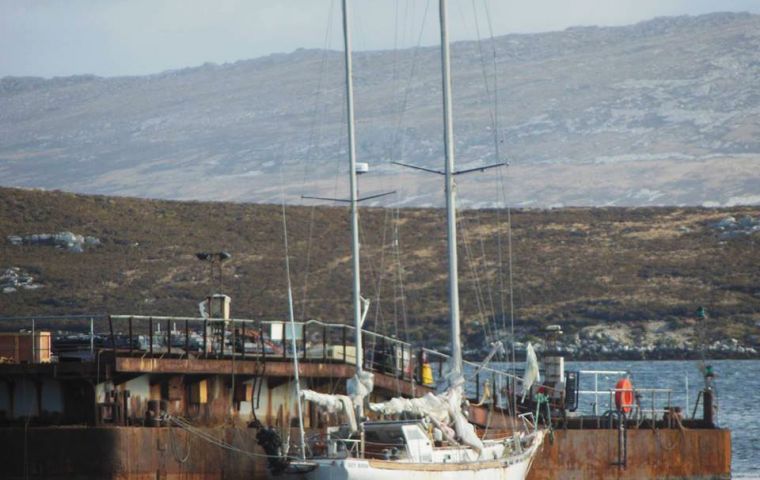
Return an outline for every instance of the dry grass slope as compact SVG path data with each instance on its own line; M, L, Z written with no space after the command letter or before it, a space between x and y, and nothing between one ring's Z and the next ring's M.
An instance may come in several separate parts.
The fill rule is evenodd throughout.
M22 267L44 285L42 289L0 294L0 315L109 313L196 315L196 302L214 289L209 279L208 265L195 260L196 251L230 251L234 256L224 267L224 291L232 296L236 317L272 319L286 317L284 262L280 206L205 202L173 202L0 188L0 268ZM528 330L549 322L562 322L568 330L605 322L623 322L634 326L646 321L666 321L674 328L682 327L697 305L705 305L719 326L714 335L750 336L760 320L760 270L758 266L760 234L722 240L711 224L727 216L760 215L758 206L727 209L681 208L583 208L548 210L520 210L512 212L513 226L515 300L518 326ZM380 301L368 316L369 327L430 343L445 335L445 283L443 211L428 209L402 209L396 221L391 210L367 209L361 212L364 295ZM350 310L350 282L348 212L343 208L287 207L297 317L345 322ZM460 218L462 308L471 344L483 333L482 318L501 314L509 300L500 280L506 268L506 215L502 210L465 211ZM65 231L99 237L103 245L80 254L43 246L12 246L6 236ZM398 250L394 249L394 225L398 225ZM401 288L403 282L406 316L402 315ZM499 244L504 262L499 265Z

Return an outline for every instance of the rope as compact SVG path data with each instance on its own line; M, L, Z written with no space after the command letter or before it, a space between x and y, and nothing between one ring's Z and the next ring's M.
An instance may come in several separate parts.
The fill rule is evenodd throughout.
M244 455L253 458L279 458L281 457L255 453L240 449L201 430L195 427L187 421L179 417L171 416L167 416L167 420L171 423L193 435L194 435L210 444L214 445L220 448Z
M400 208L397 206L394 213L394 238L393 243L396 262L396 267L398 287L398 298L401 308L401 313L402 325L405 332L409 332L404 283L403 267L401 262L400 239L399 231L400 219ZM394 311L395 313L396 297L394 291ZM394 320L397 322L397 320L394 316ZM395 327L398 328L397 323Z
M516 363L515 340L515 328L514 301L513 278L512 243L512 233L511 210L509 206L507 207L508 237L508 251L509 295L510 303L509 307L510 313L510 334L512 341L512 375L516 377ZM513 392L513 407L516 414L517 395L516 388L512 388Z
M311 212L308 237L307 241L306 268L304 275L303 285L301 291L301 318L305 319L307 310L308 296L309 274L311 266L311 254L312 242L314 231L314 219L315 207L313 206ZM319 115L318 108L319 100L321 96L323 76L321 71L326 63L326 57L330 49L325 47L323 55L323 60L320 66L320 73L318 90L318 94L315 98L315 103L312 127L316 124L319 126L317 138L321 138L323 119L327 116L326 107ZM337 196L338 187L341 176L340 173L341 165L340 156L336 156L333 189L333 196ZM330 5L328 17L328 25L325 36L325 45L329 47L332 28L332 23L335 1L333 0ZM309 172L308 167L315 162L307 161L304 164L304 170L301 189L302 193L305 193L305 187ZM339 131L343 129L346 122L347 113L345 108L341 108L341 120L339 123ZM343 135L338 135L338 143L334 150L339 151L343 148L345 139ZM307 156L308 161L311 157L312 148L315 142L312 128L312 132L310 145ZM345 91L342 96L345 97Z
M475 297L481 326L483 329L484 336L487 341L492 338L492 334L489 331L488 324L485 318L484 310L485 310L480 283L479 275L471 251L468 238L465 229L461 229L461 233L467 262L473 281L473 286L475 293ZM464 223L464 215L462 218L462 223Z
M665 445L663 441L657 433L659 430L655 429L653 432L655 436L655 439L660 448L664 450L670 452L680 445L679 444L683 442L685 435L684 430L679 430L680 433L678 439L680 440L672 442L670 445Z
M399 293L399 298L401 313L402 326L405 333L404 340L410 343L409 333L408 316L404 286L403 269L401 262L400 247L400 238L398 228L400 224L400 208L396 205L395 213L394 236L394 246L396 257ZM416 396L415 389L415 378L413 373L411 379L412 396ZM410 349L410 364L414 363L414 355ZM397 330L398 328L398 320L394 319ZM394 312L395 310L395 297L394 299Z
M491 332L488 342L493 342L498 340L496 333L498 326L496 323L496 309L493 296L493 288L488 273L488 262L485 249L485 232L475 240L480 248L480 256L477 260L478 264L482 266L482 273L476 275L476 284L482 310L488 312L488 316L490 320L486 320L484 315L483 322L487 322ZM475 212L476 229L482 229L482 222L480 210ZM484 284L486 293L484 295L481 284ZM466 250L468 257L473 255L467 250ZM470 249L469 244L466 244L466 249ZM490 306L490 311L488 311L487 304ZM473 270L477 272L477 265ZM481 276L484 280L480 280ZM488 301L486 303L486 296Z
M487 419L483 435L483 438L486 438L487 435L493 418L493 414L495 406L495 399L492 399L489 406L488 412Z
M493 323L491 327L494 333L494 341L499 340L496 336L495 332L499 329L496 323L496 310L494 300L492 283L489 279L487 258L485 248L485 241L486 233L482 228L481 214L480 210L477 210L475 218L478 227L482 233L478 240L480 247L480 256L484 271L485 282L488 299L490 306L491 319Z
M293 350L294 376L294 382L296 393L296 398L298 413L300 440L301 448L305 455L304 427L302 410L303 412L303 407L300 394L300 380L298 376L298 354L296 340L293 300L292 289L289 248L287 222L284 190L283 186L282 195L282 202L281 207L286 274L287 282L287 287L288 309L291 331L291 342ZM287 350L287 346L285 341L283 341L283 348L285 353ZM234 393L234 369L233 371L233 395ZM302 342L306 345L306 338L302 338ZM286 339L287 335L282 338Z
M482 2L491 43L491 60L493 80L492 89L489 83L485 54L482 43L478 13L475 0L471 0L472 5L482 77L487 96L493 99L493 104L489 109L489 113L493 134L494 157L497 162L501 160L498 100L498 76L496 46L490 12L487 2ZM499 285L499 296L501 324L502 330L506 331L504 268L502 233L500 228L501 222L500 208L496 212L498 269ZM516 361L514 343L514 303L511 234L511 211L507 205L508 225L508 245L509 305L512 363L513 375ZM506 197L502 170L499 168L499 183L501 187L499 190L500 202L502 206L506 205ZM496 326L495 309L491 286L488 282L489 296L494 317L494 330ZM481 248L485 257L483 244L481 239Z
M372 257L366 256L363 263L369 271L369 275L375 281L371 284L374 286L375 310L373 322L377 330L377 321L381 313L379 308L383 275L385 252L385 243L387 227L387 210L384 219L381 240L379 265L376 268L372 261ZM361 245L370 245L362 239L366 238L363 229L360 224L359 236Z
M399 108L399 115L396 128L391 146L390 160L399 159L403 158L403 137L402 130L404 118L406 111L412 82L415 76L418 63L417 61L424 32L425 22L430 5L430 0L427 0L423 13L421 25L416 45L413 51L413 55L411 63L411 68L404 93L402 102ZM397 146L398 155L394 155L393 146Z
M181 464L186 463L189 458L191 451L191 444L188 436L186 440L186 448L187 452L185 456L181 458L178 452L177 448L175 435L173 427L170 421L169 428L169 432L170 442L171 448L177 462Z
M318 112L323 91L323 83L325 79L325 67L327 63L327 56L330 51L331 42L332 22L334 15L335 0L332 0L329 7L322 52L318 74L318 84L314 98L314 104L309 133L308 149L306 153L306 160L303 165L302 188L305 187L308 177L308 168L311 164L313 149L317 139L321 138L322 127L324 122L320 121L325 117L324 112Z
M306 257L302 288L301 291L302 296L301 303L301 321L306 321L306 313L307 297L309 281L309 277L311 262L312 243L314 227L314 219L316 206L311 206L310 210L309 225L306 246Z
M398 110L396 124L388 154L389 162L403 158L404 144L403 125L409 101L412 83L416 74L419 56L425 29L426 20L430 7L430 0L427 0L423 9L419 30L413 52L409 73ZM394 213L393 248L393 256L395 261L396 271L393 295L393 322L394 330L398 336L399 328L398 322L400 313L406 341L409 341L409 332L407 311L400 251L398 228L400 221L399 207L397 206ZM395 4L394 45L392 86L395 95L398 91L398 58L399 5L397 0ZM402 40L406 38L407 25L412 26L413 22L414 12L409 13L410 5L414 7L415 3L407 1L404 13L401 17L405 23L402 29L403 36Z
M374 283L375 293L375 313L373 321L376 331L379 331L378 320L381 316L380 302L382 285L382 281L384 276L385 258L385 251L388 223L388 210L386 210L384 218L381 239L380 258L379 265L376 269L369 257L365 263L369 267L370 275L376 279ZM396 388L397 394L401 394L401 383L398 377L396 377ZM399 332L397 319L394 316L395 336L400 337ZM372 347L371 351L374 352L377 342L377 338L372 336ZM408 341L408 331L404 328L404 340ZM363 232L360 229L360 236Z
M493 96L494 100L493 108L489 108L489 115L493 133L494 131L495 158L499 160L498 129L498 107L496 89L496 80L497 78L495 57L496 57L493 33L491 28L490 13L484 1L484 6L488 20L489 29L491 34L491 38L493 54L494 78L494 92ZM483 51L478 18L477 9L475 4L475 0L472 0L472 5L475 21L475 27L477 38L477 44L479 55L483 80L487 96L491 98L491 89L489 85L484 51Z
M317 90L314 99L314 104L310 129L308 145L308 149L306 153L306 161L303 162L303 171L301 189L303 192L309 176L308 168L312 163L314 147L322 135L323 122L320 120L327 115L324 111L320 113L319 109L323 91L323 83L325 79L325 67L327 63L327 56L330 51L333 14L336 0L332 0L330 4L327 21L327 25L323 42L324 47L320 61ZM313 234L315 206L311 206L309 225L306 247L306 262L302 289L301 310L301 319L305 321L307 300L308 284L311 261L312 240Z

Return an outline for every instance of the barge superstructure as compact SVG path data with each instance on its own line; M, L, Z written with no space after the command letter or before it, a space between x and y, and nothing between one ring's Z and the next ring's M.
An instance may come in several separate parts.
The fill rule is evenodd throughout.
M234 479L267 477L267 457L257 442L258 425L277 433L286 447L297 439L293 355L297 355L301 381L315 391L344 394L345 381L354 374L356 353L351 325L299 321L296 336L297 352L292 350L286 323L229 318L229 308L220 309L218 318L127 316L87 317L68 320L83 325L78 333L55 330L63 318L9 319L3 325L24 323L24 331L7 331L0 339L0 446L4 478L159 479ZM646 401L614 408L614 386L598 387L597 396L610 398L610 411L583 415L572 412L577 403L577 372L559 370L561 361L551 355L543 358L544 381L534 386L525 404L546 397L549 414L541 420L552 428L533 465L529 479L596 478L677 478L684 479L731 478L731 432L713 424L713 391L706 386L696 404L678 409L669 404L666 392L632 386L633 397L644 396ZM448 357L438 351L417 349L411 344L363 330L364 367L375 374L375 388L370 401L381 401L398 395L416 397L430 391ZM509 383L498 368L484 368L471 378L465 390L470 398L470 421L480 426L479 433L521 428L519 418L509 415ZM303 421L311 436L337 421L306 402ZM478 366L465 363L471 373ZM181 426L170 418L182 419Z

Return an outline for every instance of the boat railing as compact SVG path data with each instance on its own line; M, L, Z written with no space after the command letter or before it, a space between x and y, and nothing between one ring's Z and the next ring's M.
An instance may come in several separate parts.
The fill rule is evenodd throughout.
M495 405L504 408L508 406L509 400L506 395L499 394L508 390L512 392L517 384L522 385L524 381L521 376L502 370L478 363L463 360L466 393L471 397L481 401L491 402ZM444 367L450 358L449 354L426 348L420 350L427 356L429 364L436 366L433 377L435 383L445 375Z
M355 327L346 324L313 320L295 322L295 333L289 322L278 320L228 319L185 316L132 315L77 315L67 316L0 317L0 331L20 335L44 332L51 332L51 341L45 346L31 341L22 356L14 352L0 353L12 362L22 363L38 356L52 362L58 359L95 361L99 352L108 351L121 355L156 358L191 359L290 360L297 354L299 361L356 364ZM389 335L363 329L364 368L426 387L434 387L444 375L444 364L450 359L448 354L428 348L421 348ZM488 366L465 361L466 393L471 398L482 399L500 406L506 406L506 397L499 394L506 386L523 381L518 377ZM294 332L296 340L295 352L290 339Z
M292 359L295 354L301 361L332 362L356 364L356 351L354 336L355 328L351 325L313 320L295 322L295 332L289 322L273 320L229 319L163 316L111 315L109 319L110 345L116 351L145 356L157 356L215 358L245 358ZM364 368L430 387L434 386L444 375L444 364L451 358L448 354L428 348L418 348L408 342L382 334L363 329ZM501 404L507 401L497 395L504 385L523 382L520 377L498 369L464 360L467 394L478 399L487 392L491 392L491 401ZM290 340L295 335L296 350L294 353ZM431 375L424 375L425 367Z
M635 418L639 420L649 420L653 424L660 419L668 422L668 426L671 427L673 422L677 421L678 413L672 405L672 389L668 388L639 388L635 387L631 389L615 388L609 389L608 411L616 409L629 412L629 418ZM615 394L631 392L632 402L627 402L623 401L617 406L615 399ZM663 398L665 398L665 404L661 403Z
M313 320L295 322L295 330L289 322L276 320L226 319L171 316L111 315L108 319L108 346L115 351L126 354L157 357L230 358L248 359L261 358L272 360L291 360L295 354L304 362L356 363L355 328L351 325ZM406 380L413 380L418 373L418 352L411 343L371 331L363 330L364 369L381 372ZM295 351L290 339L295 336Z
M60 359L94 361L100 351L109 351L119 355L161 358L291 360L295 354L301 361L356 364L355 328L351 325L313 320L295 322L295 333L289 322L276 320L229 319L182 316L133 315L75 315L60 316L0 317L0 337L7 336L5 343L14 346L6 353L3 349L3 338L0 338L0 355L6 363L39 363L54 362ZM386 374L410 382L421 383L419 355L421 351L410 343L384 334L363 330L364 369ZM27 341L27 337L40 337L48 334L50 339L47 343ZM296 349L289 340L294 333L296 338ZM21 342L16 342L15 337L22 338Z
M652 425L661 420L666 421L669 427L675 422L680 420L679 413L673 405L673 388L651 388L645 387L619 388L604 386L600 386L600 378L608 381L610 376L615 379L630 376L630 372L623 370L579 370L581 384L583 384L583 377L593 376L593 390L583 389L578 390L579 395L593 396L592 411L594 417L600 417L600 411L604 414L615 411L625 411L628 418L634 418L640 421L649 421ZM618 394L630 392L630 396L618 395ZM626 402L626 397L631 400ZM607 404L603 404L605 399Z
M533 412L527 412L518 415L522 423L523 428L525 432L530 432L535 431L536 427L536 423L535 418Z
M579 370L579 384L582 384L584 376L593 375L593 390L584 390L582 389L578 391L578 395L593 395L594 399L592 406L594 416L599 416L599 397L607 394L608 389L599 389L599 380L600 376L604 377L608 377L612 376L616 377L623 376L629 376L630 372L623 370Z
M174 316L112 315L76 315L68 316L0 317L0 335L21 337L7 353L0 341L0 357L11 363L46 363L64 359L95 360L100 351L111 351L120 355L166 358L228 358L259 360L292 360L294 353L302 362L319 362L356 364L356 355L353 325L310 320L296 323L294 333L289 322L275 320L227 319ZM363 329L364 368L427 387L433 387L443 378L450 355L430 348L419 348L397 338ZM505 392L515 392L522 383L522 377L491 366L464 361L467 397L507 408L510 398ZM594 417L615 408L613 388L601 384L610 378L630 375L626 370L580 370L581 382L593 375L593 389L579 389L579 396L591 396ZM671 389L634 388L634 397L640 403L634 407L638 415L653 420L674 416ZM26 337L36 338L50 332L50 341L26 341ZM295 333L297 349L292 348L290 338ZM686 378L686 402L688 406L688 382Z
M99 333L105 323L106 315L80 315L52 316L48 315L0 317L0 361L7 363L54 363L61 357L75 357L85 360L93 360L97 350L103 346L107 337Z

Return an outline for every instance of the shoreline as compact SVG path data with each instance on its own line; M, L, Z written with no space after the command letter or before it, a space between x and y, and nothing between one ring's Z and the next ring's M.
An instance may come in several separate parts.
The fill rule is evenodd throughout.
M654 351L643 354L637 351L631 352L613 352L605 353L591 352L580 354L576 352L558 351L551 354L564 357L566 362L612 361L689 361L700 360L704 357L697 351ZM704 356L705 361L730 360L760 360L760 353L734 352L707 352L708 354ZM516 362L520 363L525 361L525 351L516 353ZM548 355L547 351L537 351L539 357ZM475 361L477 357L466 357L467 360Z

